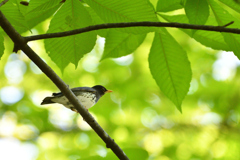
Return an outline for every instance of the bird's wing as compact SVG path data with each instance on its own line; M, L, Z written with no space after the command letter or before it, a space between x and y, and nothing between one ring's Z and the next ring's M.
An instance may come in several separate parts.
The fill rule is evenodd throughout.
M92 93L96 92L96 90L90 87L75 87L77 88L73 88L71 89L73 93L77 96L80 92L92 92ZM53 93L52 95L55 97L59 97L63 96L62 92L57 92L59 93Z

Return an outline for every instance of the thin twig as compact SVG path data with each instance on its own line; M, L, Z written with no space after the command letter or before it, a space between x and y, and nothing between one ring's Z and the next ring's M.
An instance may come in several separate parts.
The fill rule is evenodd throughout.
M85 120L99 136L106 144L116 155L119 159L124 160L129 160L129 159L123 151L114 141L103 129L95 120L79 101L69 88L49 66L27 45L27 42L13 27L2 13L0 10L0 25L6 33L19 48L31 59L51 80L61 91L68 99L74 106L81 115Z
M226 27L234 23L234 21L232 21L228 23L222 26L222 27Z
M158 22L127 22L125 23L110 23L95 25L69 31L54 33L50 33L46 34L36 35L25 37L26 41L30 41L44 39L52 38L69 36L92 31L96 30L113 28L117 28L136 27L169 27L178 28L189 29L204 30L208 31L225 32L231 33L240 34L240 29L236 28L227 28L224 26L215 26L201 25L197 25L182 23L178 23L172 22L174 23ZM229 25L231 24L230 22Z
M10 0L5 0L0 3L0 8L2 6Z

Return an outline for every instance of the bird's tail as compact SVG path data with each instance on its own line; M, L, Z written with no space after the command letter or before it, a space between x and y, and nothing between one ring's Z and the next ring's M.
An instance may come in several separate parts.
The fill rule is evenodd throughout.
M51 99L55 97L47 97L45 98L44 98L41 104L42 105L47 104L56 103L52 101L53 100Z

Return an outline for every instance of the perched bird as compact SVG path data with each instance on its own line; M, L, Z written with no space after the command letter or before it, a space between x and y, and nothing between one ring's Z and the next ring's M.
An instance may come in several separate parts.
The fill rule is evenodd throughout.
M87 110L97 103L98 101L105 93L112 92L111 90L108 90L104 87L100 85L95 85L97 86L89 87L79 87L70 89L72 90L72 91L81 103ZM48 97L44 98L41 104L42 105L54 103L59 103L72 110L73 111L77 112L77 111L74 107L68 100L61 92L57 93L53 93L51 97Z

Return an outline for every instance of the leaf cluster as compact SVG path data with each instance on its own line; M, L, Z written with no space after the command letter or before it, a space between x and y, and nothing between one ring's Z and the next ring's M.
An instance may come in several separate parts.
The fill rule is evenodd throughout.
M1 7L1 10L6 16L19 33L23 33L28 31L45 20L50 18L50 21L47 33L53 33L72 30L89 26L96 24L123 22L134 22L147 21L156 22L160 21L177 22L182 22L200 25L212 25L223 26L231 21L235 22L228 27L237 28L240 24L239 19L235 18L228 10L230 8L238 13L240 12L236 1L228 0L222 0L218 1L210 0L176 0L172 1L158 0L156 7L147 0L136 0L132 1L124 0L119 1L101 0L86 0L82 1L76 0L68 0L64 1L56 0L31 0L28 5L21 5L20 0L12 0ZM147 33L154 32L155 36L149 54L149 67L152 75L158 85L162 91L177 107L181 113L181 104L189 89L192 73L190 64L186 52L183 48L167 30L163 28L133 27L134 28L114 29L109 29L85 33L56 39L57 38L44 40L46 52L55 64L63 71L66 66L71 63L77 67L80 59L86 54L92 51L96 43L97 36L105 37L105 46L101 60L108 58L118 58L132 53L141 45L145 38ZM236 56L240 57L240 36L235 34L190 30L182 30L187 34L194 39L204 45L218 50L233 51ZM2 35L1 37L1 47L0 57L4 51Z

